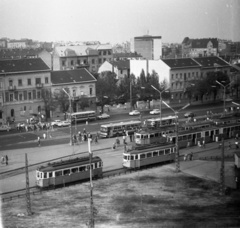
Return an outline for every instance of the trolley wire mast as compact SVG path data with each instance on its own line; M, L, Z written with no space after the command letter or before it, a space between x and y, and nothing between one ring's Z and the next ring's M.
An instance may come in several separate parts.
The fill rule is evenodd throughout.
M176 128L176 151L175 156L176 168L176 172L179 172L180 170L179 155L178 137L179 122L178 119L178 113L182 110L188 107L191 104L188 104L183 107L177 111L175 110L164 101L162 102L175 113L176 119L176 126L175 124Z

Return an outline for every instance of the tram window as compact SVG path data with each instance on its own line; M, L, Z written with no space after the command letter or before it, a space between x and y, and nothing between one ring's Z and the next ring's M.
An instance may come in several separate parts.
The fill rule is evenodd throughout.
M145 158L145 154L141 154L140 157L141 159Z
M96 163L95 163L95 167L96 169L98 164Z
M205 136L209 136L209 131L206 131L205 134Z
M66 169L68 170L63 170L63 175L69 175L70 173L70 169Z
M147 157L152 157L152 153L147 153Z
M182 141L182 136L179 136L178 139L180 141Z
M148 138L148 135L143 135L143 138L146 139Z
M44 173L44 177L42 178L47 178L47 173Z
M72 167L71 172L74 173L78 172L78 168L73 168Z
M40 172L37 172L37 178L40 178Z
M201 133L197 133L197 138L201 138Z
M156 136L154 134L150 134L150 138L154 138Z
M219 133L219 129L215 131L215 134L218 135Z
M130 160L134 160L134 156L132 154L130 157Z
M165 154L170 154L170 149L165 149Z
M187 140L187 135L184 135L182 139L183 140Z
M91 168L93 171L94 168L94 164L91 164Z
M192 135L190 133L188 136L188 139L192 139Z
M51 173L53 172L49 172L48 175L49 178L51 178L53 174Z
M134 136L138 139L142 137L141 136L137 134Z
M60 171L55 171L55 177L60 176L62 176L62 170Z
M156 156L158 156L158 151L154 151L153 153L153 157Z
M164 155L164 150L160 150L159 153L159 155Z
M80 173L81 172L86 170L86 167L84 166L80 167L79 168Z
M127 160L127 156L125 155L123 156L124 160Z

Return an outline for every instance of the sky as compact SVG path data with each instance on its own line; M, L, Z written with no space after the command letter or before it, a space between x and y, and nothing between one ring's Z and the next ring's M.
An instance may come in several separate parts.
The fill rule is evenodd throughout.
M134 37L143 35L162 36L162 43L181 43L185 37L194 38L213 38L226 39L234 41L240 41L240 0L0 0L0 37L7 37L11 39L16 39L27 38L40 41L97 41L114 44L129 41Z

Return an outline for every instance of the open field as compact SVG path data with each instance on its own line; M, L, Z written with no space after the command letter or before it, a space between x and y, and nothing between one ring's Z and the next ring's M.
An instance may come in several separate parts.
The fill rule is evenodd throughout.
M170 166L163 166L130 174L94 181L93 199L96 210L95 223L95 227L105 228L109 228L173 227L240 227L240 193L234 192L229 196L219 196L219 185L214 182L204 180L181 173L176 174ZM37 195L31 196L32 210L34 214L31 216L18 217L18 213L26 213L26 203L24 198L14 200L2 203L1 210L1 215L2 223L4 228L13 227L23 228L34 227L34 228L47 227L53 228L58 227L72 228L79 227L86 227L90 217L90 200L89 181L80 185L73 186L63 189L58 189Z

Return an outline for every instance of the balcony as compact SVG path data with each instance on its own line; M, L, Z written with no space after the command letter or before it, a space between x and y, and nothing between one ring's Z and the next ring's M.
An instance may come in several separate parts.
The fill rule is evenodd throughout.
M43 84L42 83L38 83L37 85L36 83L36 88L40 89L43 88Z
M10 91L15 91L16 90L16 86L9 86L8 89Z

